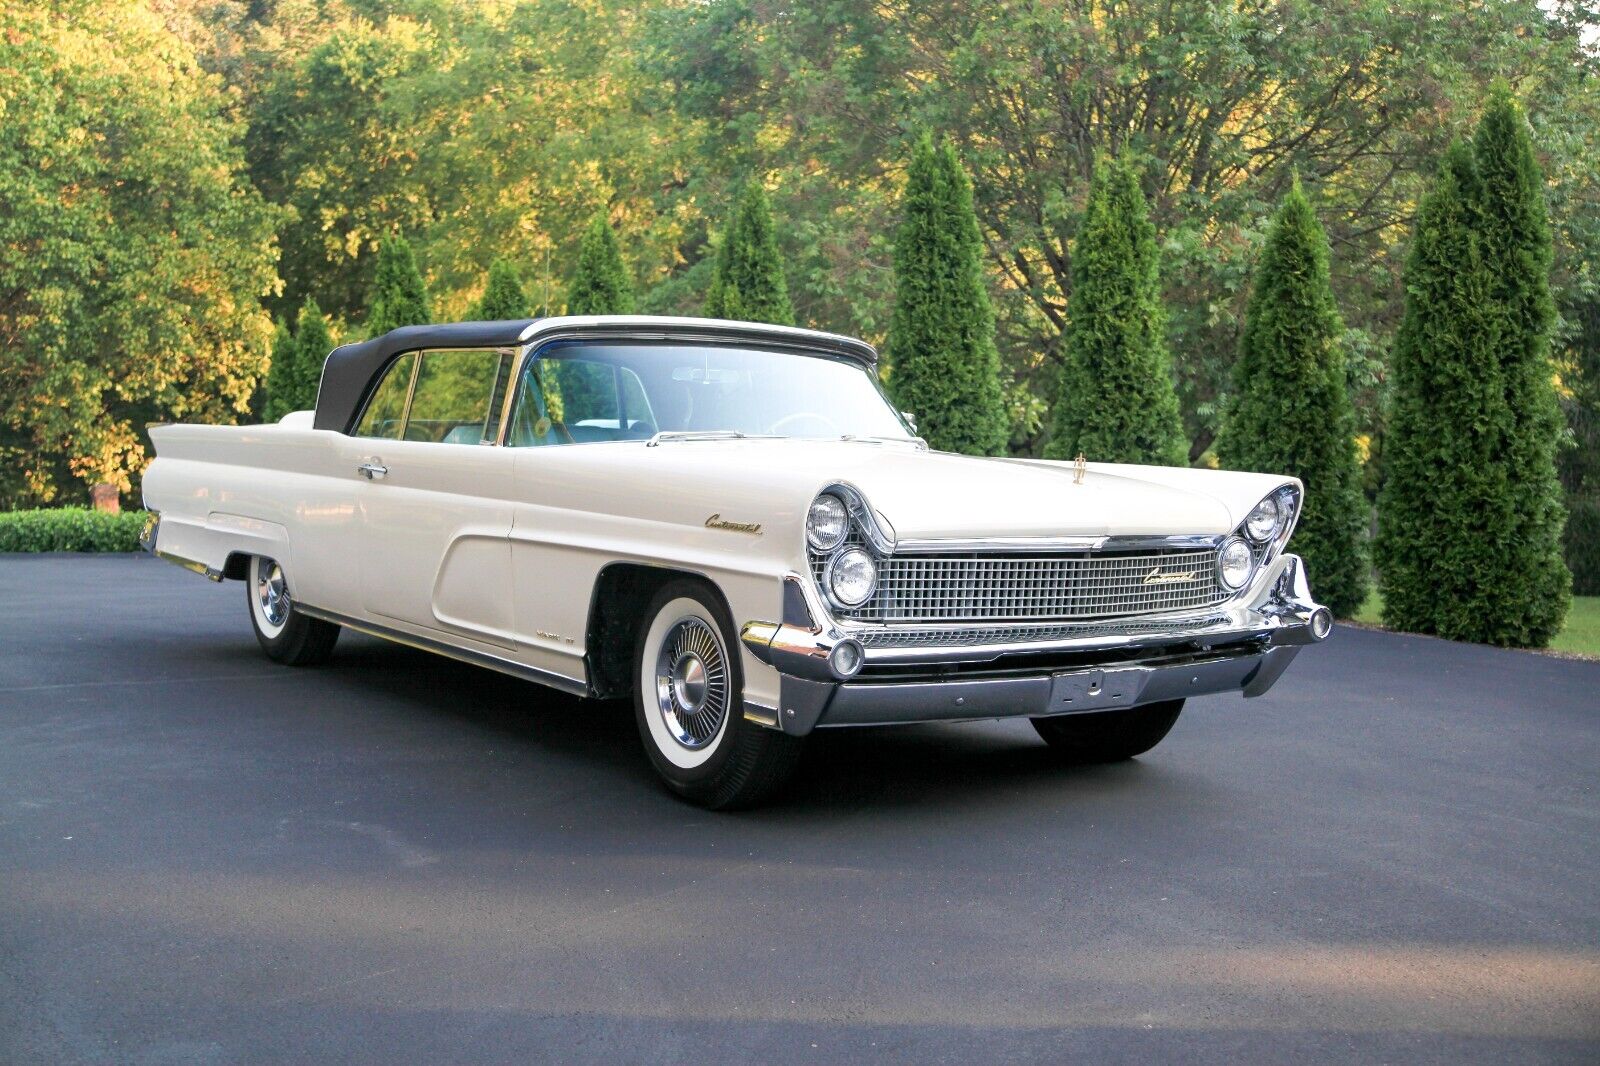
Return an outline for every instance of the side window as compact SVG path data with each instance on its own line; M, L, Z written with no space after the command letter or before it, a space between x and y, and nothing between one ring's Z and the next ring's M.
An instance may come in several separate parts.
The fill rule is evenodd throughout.
M406 440L442 443L478 444L495 440L505 377L510 372L501 368L511 358L506 353L484 350L439 350L423 352L404 432Z
M656 424L642 383L631 369L593 360L540 358L528 361L507 444L524 447L648 438L656 432Z
M356 430L356 436L389 439L400 439L404 425L405 407L416 357L415 353L408 353L395 361L388 370L372 396Z

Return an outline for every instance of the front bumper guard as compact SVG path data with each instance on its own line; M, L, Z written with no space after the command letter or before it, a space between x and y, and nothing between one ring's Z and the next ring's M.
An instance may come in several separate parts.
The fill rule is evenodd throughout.
M917 646L872 646L866 632L813 624L818 614L798 577L786 582L784 622L747 622L741 633L744 644L757 658L780 671L780 706L752 716L800 736L815 728L1085 713L1234 690L1252 698L1268 691L1304 646L1325 640L1332 628L1332 613L1312 600L1301 559L1285 554L1254 597L1204 614L1143 619L1138 633L1096 633L1045 640ZM1009 668L1008 660L1036 660L1053 655L1071 656L1072 667Z

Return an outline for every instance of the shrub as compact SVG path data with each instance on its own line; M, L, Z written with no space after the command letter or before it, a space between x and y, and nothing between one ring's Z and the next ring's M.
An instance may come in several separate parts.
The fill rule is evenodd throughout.
M370 336L376 337L402 326L425 324L431 320L429 297L409 243L402 237L396 236L384 240L379 249L372 288L369 297L366 327Z
M790 325L795 323L776 239L775 227L766 193L758 182L751 180L745 187L739 199L734 218L723 234L705 307L706 317Z
M1073 246L1066 360L1046 456L1063 460L1081 453L1096 461L1184 466L1188 456L1165 338L1165 320L1159 286L1159 257L1154 228L1135 172L1127 161L1101 161L1096 166L1082 225Z
M148 515L141 510L114 514L83 508L58 508L29 510L0 513L0 552L131 552L139 549L138 538Z
M1393 404L1385 450L1388 473L1380 501L1379 562L1385 624L1455 639L1514 646L1545 646L1560 631L1570 599L1570 575L1561 556L1562 501L1553 463L1560 424L1551 379L1550 238L1540 182L1524 118L1502 86L1493 94L1472 146L1453 145L1434 190L1424 201L1406 273L1407 305L1393 355Z
M517 268L509 259L496 258L491 265L484 294L471 311L471 317L476 320L485 321L512 320L528 317L528 299Z
M1573 591L1577 595L1600 596L1600 498L1574 498L1569 501L1569 514L1565 534L1566 559L1572 573Z
M575 271L567 295L567 313L573 315L630 314L634 308L631 279L623 262L615 233L604 214L597 214L583 235Z
M919 417L919 431L935 449L981 455L1001 454L1008 440L1008 423L1000 382L1000 365L994 339L994 317L984 279L982 241L974 211L971 185L948 141L936 148L930 135L923 134L913 151L894 257L895 299L886 352L892 370L890 385L898 404Z
M1305 482L1307 496L1295 539L1318 598L1340 617L1351 617L1366 600L1368 582L1365 531L1367 512L1353 432L1355 420L1347 392L1345 360L1340 340L1343 330L1330 286L1328 241L1297 179L1274 219L1254 277L1234 377L1234 390L1216 450L1221 464L1231 469L1289 473Z

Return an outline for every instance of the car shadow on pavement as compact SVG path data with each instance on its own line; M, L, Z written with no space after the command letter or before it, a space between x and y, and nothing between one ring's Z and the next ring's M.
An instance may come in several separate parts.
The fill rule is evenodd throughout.
M1058 800L1079 793L1101 796L1145 787L1178 771L1136 760L1109 766L1068 766L1022 721L819 730L811 736L795 779L768 807L792 812L838 812L864 808L1016 801L1025 793L1047 790ZM557 758L568 770L581 769L614 786L659 795L665 791L648 765L630 701L580 699L499 673L399 645L359 638L342 644L328 670L350 689L382 694L384 704L410 707L429 716L447 716L523 747L528 759Z

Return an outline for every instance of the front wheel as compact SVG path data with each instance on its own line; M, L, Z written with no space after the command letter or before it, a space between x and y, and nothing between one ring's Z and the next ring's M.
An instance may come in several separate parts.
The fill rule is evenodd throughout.
M802 741L746 720L743 714L743 678L730 619L710 586L700 581L678 579L657 592L642 621L635 650L635 700L637 724L651 763L672 791L693 804L713 809L747 807L763 801L785 783L796 765Z
M261 556L253 556L250 561L246 590L253 630L263 650L274 661L290 665L313 665L325 662L331 655L340 633L339 625L310 617L295 609L285 572L277 561Z
M1152 749L1165 737L1177 720L1184 705L1184 700L1178 699L1111 711L1038 718L1032 719L1032 724L1041 737L1063 757L1072 762L1083 764L1117 762L1138 756Z

